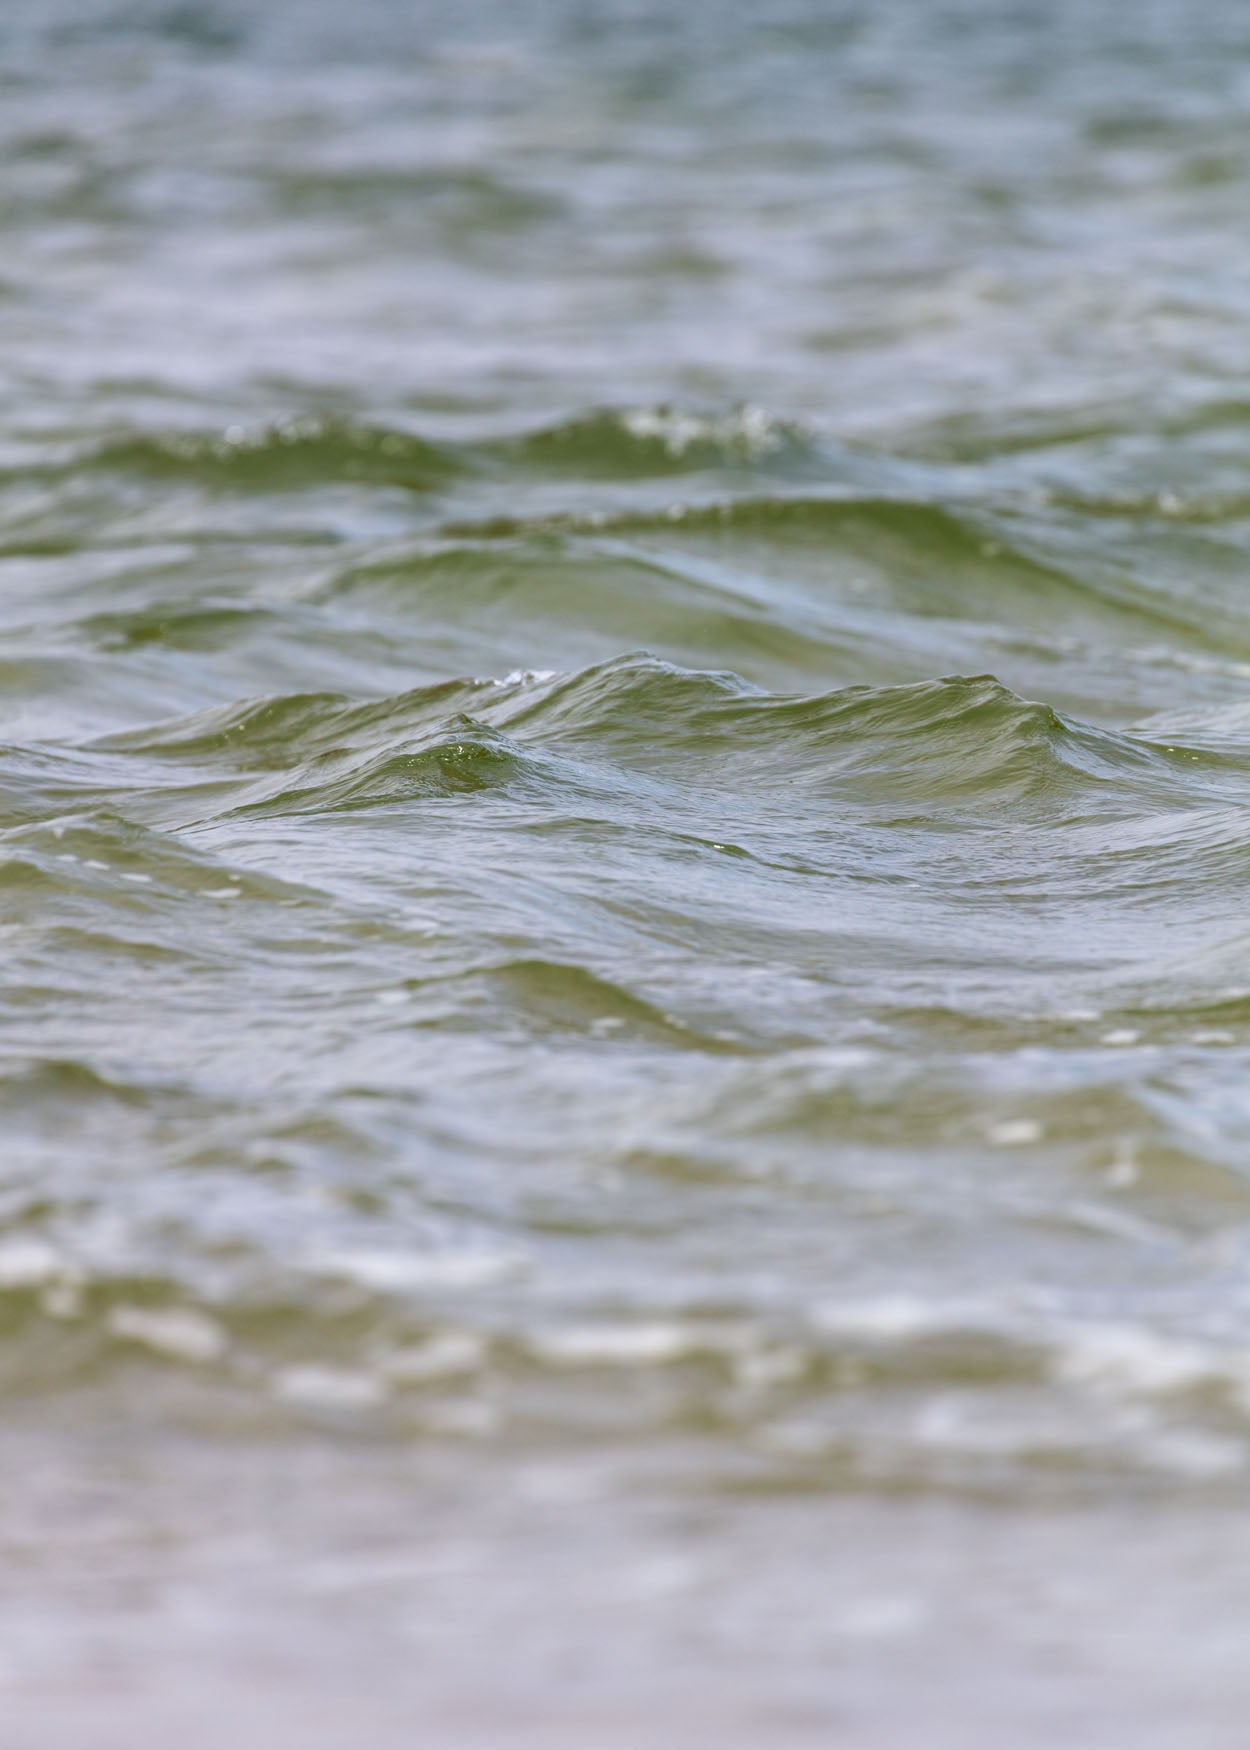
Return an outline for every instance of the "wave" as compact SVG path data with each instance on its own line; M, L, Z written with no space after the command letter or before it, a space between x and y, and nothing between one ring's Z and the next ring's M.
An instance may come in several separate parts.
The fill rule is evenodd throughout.
M538 957L512 958L445 977L439 983L457 988L461 1001L484 1001L492 1012L507 1011L519 1016L540 1038L567 1036L576 1041L592 1040L674 1047L718 1055L733 1047L729 1041L661 1007L620 980L580 964Z
M500 543L565 537L638 542L637 557L663 563L679 578L690 570L689 551L712 543L717 554L728 548L733 573L799 582L805 590L807 612L821 612L833 600L858 613L877 605L904 620L948 619L1008 627L1024 624L1051 634L1061 625L1067 638L1080 631L1133 639L1173 635L1205 648L1226 649L1235 625L1211 629L1201 601L1190 602L1101 560L1095 543L1088 546L1081 567L1068 563L1071 544L1012 511L1010 505L990 508L960 500L867 494L840 489L827 492L744 494L674 502L662 507L446 520L438 532L448 542ZM877 627L879 645L903 637L901 628ZM838 568L850 561L857 567L849 576ZM783 611L793 615L797 604L787 600Z
M1087 446L1106 455L1118 441L1129 440L1140 446L1143 435L1163 443L1244 432L1250 425L1250 402L1238 396L1202 395L1160 406L1157 399L1105 399L1065 405L1007 405L990 413L955 413L924 422L896 441L897 452L931 461L980 466L1002 457Z
M284 769L295 759L345 748L360 750L376 749L380 740L444 720L466 702L499 684L492 681L466 679L442 682L372 701L357 701L344 694L327 692L278 695L205 709L184 718L100 737L89 745L95 749L225 765L247 770Z
M229 806L300 811L449 796L536 779L570 794L608 770L734 794L748 790L764 801L839 796L874 808L967 809L1014 801L1046 814L1095 809L1120 816L1148 809L1192 809L1235 801L1246 781L1248 752L1101 728L1019 696L989 674L887 687L856 686L808 696L767 693L732 672L687 671L642 652L568 674L451 681L373 701L354 702L338 694L304 694L253 701L93 742L96 751L220 768L238 775Z
M217 433L135 433L103 443L75 462L76 471L86 467L103 473L134 475L152 479L194 480L226 490L289 490L337 481L401 487L412 492L435 492L466 469L464 454L405 431L368 425L335 416L306 416L259 426L232 425Z
M811 696L770 695L734 675L685 671L643 654L560 677L482 706L486 715L516 736L559 748L609 751L626 765L688 769L692 778L784 794L784 787L827 787L895 805L901 799L950 803L1016 796L1068 804L1079 794L1100 794L1105 805L1194 803L1196 787L1205 784L1218 797L1223 779L1244 780L1245 762L1217 751L1159 742L1091 725L1019 696L991 675L962 676L892 687L849 687Z
M721 414L699 414L670 405L654 407L604 408L557 422L488 448L500 458L525 466L595 478L622 479L664 477L721 468L774 469L818 460L820 452L814 432L795 421L780 418L752 405Z
M158 479L188 479L231 490L288 490L335 481L400 487L415 492L439 491L463 477L549 475L625 481L715 471L828 470L830 453L806 427L751 406L709 415L663 405L597 409L516 433L463 441L438 441L399 426L376 424L337 414L310 413L258 424L235 423L214 431L134 431L109 438L61 465L13 472L95 472Z
M840 448L805 428L751 407L717 415L643 406L599 409L517 433L438 441L405 429L323 414L214 432L137 432L119 435L60 464L59 471L197 482L213 493L313 492L341 484L391 488L431 501L413 521L425 534L421 550L364 559L313 582L304 599L332 615L338 602L384 602L392 622L433 605L465 647L483 630L466 622L471 600L559 626L569 657L592 652L567 648L571 632L602 633L620 644L664 642L683 661L750 663L818 667L822 651L869 658L880 673L883 653L897 647L904 670L934 672L943 621L947 643L985 644L989 632L1022 629L1051 644L1087 638L1108 660L1108 644L1163 645L1223 656L1250 653L1250 625L1227 575L1231 553L1217 538L1219 523L1244 515L1246 494L1235 487L1118 494L1050 482L972 493L957 467ZM282 609L220 600L204 604L156 604L87 621L82 632L105 649L229 649L257 635L284 637ZM1162 522L1172 544L1162 556L1146 541ZM1141 535L1126 554L1121 522ZM502 499L510 508L483 515L476 508ZM666 489L681 477L680 500ZM291 624L292 642L309 629Z
M114 1104L138 1110L146 1109L153 1097L153 1090L106 1073L93 1065L76 1059L34 1057L0 1062L0 1083L6 1108L13 1114L42 1111L63 1115L67 1108Z
M683 533L763 533L780 537L819 540L854 525L894 533L937 554L945 552L965 557L1001 557L1001 549L985 554L994 544L988 532L978 528L971 514L964 515L933 500L835 490L820 493L804 492L749 494L668 503L661 507L588 512L558 512L535 516L504 515L444 525L444 533L454 538L498 539L531 532L648 533L667 530Z
M322 756L315 769L303 768L292 773L293 781L278 788L266 784L244 792L229 812L237 815L327 813L467 795L507 787L535 767L524 751L484 725L464 717L443 732L435 732L416 745L384 749L374 754L330 753Z

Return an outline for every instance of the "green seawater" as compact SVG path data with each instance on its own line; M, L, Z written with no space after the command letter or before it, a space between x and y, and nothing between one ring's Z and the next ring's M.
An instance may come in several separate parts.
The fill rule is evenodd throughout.
M1250 14L1233 3L865 0L466 0L273 0L7 0L0 29L0 1737L3 1750L375 1749L884 1750L1242 1750L1250 1689L1250 359Z

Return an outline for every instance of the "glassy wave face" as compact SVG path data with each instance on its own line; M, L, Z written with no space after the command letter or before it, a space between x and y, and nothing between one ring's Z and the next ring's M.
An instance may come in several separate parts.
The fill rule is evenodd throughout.
M603 1489L722 1499L724 1491L1092 1505L1127 1487L1185 1505L1243 1502L1250 1445L1250 594L1250 306L1244 265L1250 19L1242 8L877 5L244 6L14 0L1 18L0 199L9 243L0 275L0 912L5 1000L0 1038L0 1368L18 1420L109 1428L133 1415L274 1451L324 1437L480 1466L484 1493L525 1454L595 1462Z

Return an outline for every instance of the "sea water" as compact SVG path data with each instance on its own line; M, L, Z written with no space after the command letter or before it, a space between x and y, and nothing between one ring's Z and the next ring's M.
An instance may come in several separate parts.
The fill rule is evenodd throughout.
M0 1717L16 1750L405 1746L1221 1747L1245 1744L1250 1519L1250 17L1241 6L1005 0L641 0L7 1L0 19L0 1380Z

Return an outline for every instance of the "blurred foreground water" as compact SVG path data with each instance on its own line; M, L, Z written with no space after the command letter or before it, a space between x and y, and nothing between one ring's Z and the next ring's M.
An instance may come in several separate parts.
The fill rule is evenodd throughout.
M0 19L0 969L0 1459L0 1717L13 1750L267 1745L726 1746L1242 1747L1250 1692L1250 593L1250 15L1233 4L844 3L513 3L10 0Z

